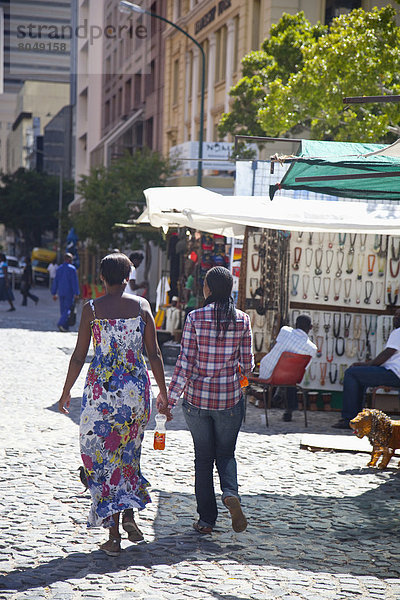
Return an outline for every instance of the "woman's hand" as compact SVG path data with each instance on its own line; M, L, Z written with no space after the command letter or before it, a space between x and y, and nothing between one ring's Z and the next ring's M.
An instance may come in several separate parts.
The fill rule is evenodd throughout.
M156 407L159 413L164 414L166 415L167 419L167 421L171 421L173 418L171 411L171 410L168 406L168 399L166 395L160 392L156 400Z
M68 409L70 405L71 396L70 393L63 393L58 403L58 407L60 412L64 414L69 414L69 410Z

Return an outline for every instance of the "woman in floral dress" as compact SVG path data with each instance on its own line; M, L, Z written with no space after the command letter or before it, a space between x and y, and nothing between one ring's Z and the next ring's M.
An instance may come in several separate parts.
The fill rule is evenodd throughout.
M141 444L150 413L150 381L142 351L144 342L153 373L160 391L157 401L158 411L168 413L163 363L157 341L154 321L149 304L145 299L123 293L132 265L124 254L114 253L103 258L100 269L100 278L106 288L106 295L95 300L91 300L83 307L77 342L70 363L59 406L60 411L67 414L70 401L70 392L84 364L92 336L94 348L94 355L88 370L82 402L80 424L80 446L82 459L92 499L92 504L88 519L88 527L109 527L109 540L100 546L108 555L116 556L121 552L119 524L119 515L122 511L122 528L127 532L129 541L140 541L144 537L133 519L133 509L141 510L151 501L147 489L149 484L140 471Z

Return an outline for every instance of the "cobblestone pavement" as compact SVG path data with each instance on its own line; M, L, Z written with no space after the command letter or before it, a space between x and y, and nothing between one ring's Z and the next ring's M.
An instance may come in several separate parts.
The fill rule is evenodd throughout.
M0 572L0 599L106 600L194 598L221 600L270 599L296 600L345 599L351 598L392 600L400 598L400 570L399 513L400 479L395 466L381 473L367 468L366 454L309 452L298 447L302 433L333 433L329 425L337 419L337 413L309 413L309 427L305 431L302 414L296 412L292 423L283 423L280 410L271 410L269 429L262 424L260 410L250 404L247 421L239 437L237 455L242 501L250 522L244 534L233 534L226 510L222 506L217 528L212 536L201 536L192 530L195 511L192 444L178 406L168 432L166 451L153 451L151 430L145 434L142 469L152 485L152 504L139 515L139 523L145 534L145 542L133 546L125 539L121 556L111 559L98 550L98 544L106 538L103 530L85 530L90 497L82 491L77 471L80 462L78 448L79 397L84 383L84 372L74 388L70 417L57 413L56 406L77 332L62 334L54 330L58 311L47 290L39 289L40 303L7 314L5 302L0 304L1 389L0 470Z

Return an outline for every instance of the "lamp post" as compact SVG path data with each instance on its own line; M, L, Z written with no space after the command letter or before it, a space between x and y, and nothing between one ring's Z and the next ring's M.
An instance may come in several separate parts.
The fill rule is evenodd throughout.
M198 187L202 185L202 172L203 168L202 164L203 152L203 140L204 118L204 107L205 85L205 53L200 43L182 28L168 19L162 16L147 10L138 5L126 0L120 0L119 7L120 12L128 13L135 12L159 19L170 25L182 33L194 43L200 51L201 61L201 90L200 113L200 126L199 137L198 160L197 183Z

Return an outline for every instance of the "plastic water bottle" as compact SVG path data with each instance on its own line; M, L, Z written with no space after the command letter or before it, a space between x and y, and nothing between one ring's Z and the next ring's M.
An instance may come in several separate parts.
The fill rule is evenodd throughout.
M153 446L155 450L165 450L166 425L166 421L167 417L163 414L159 413L155 416L156 424L154 434L154 442Z

